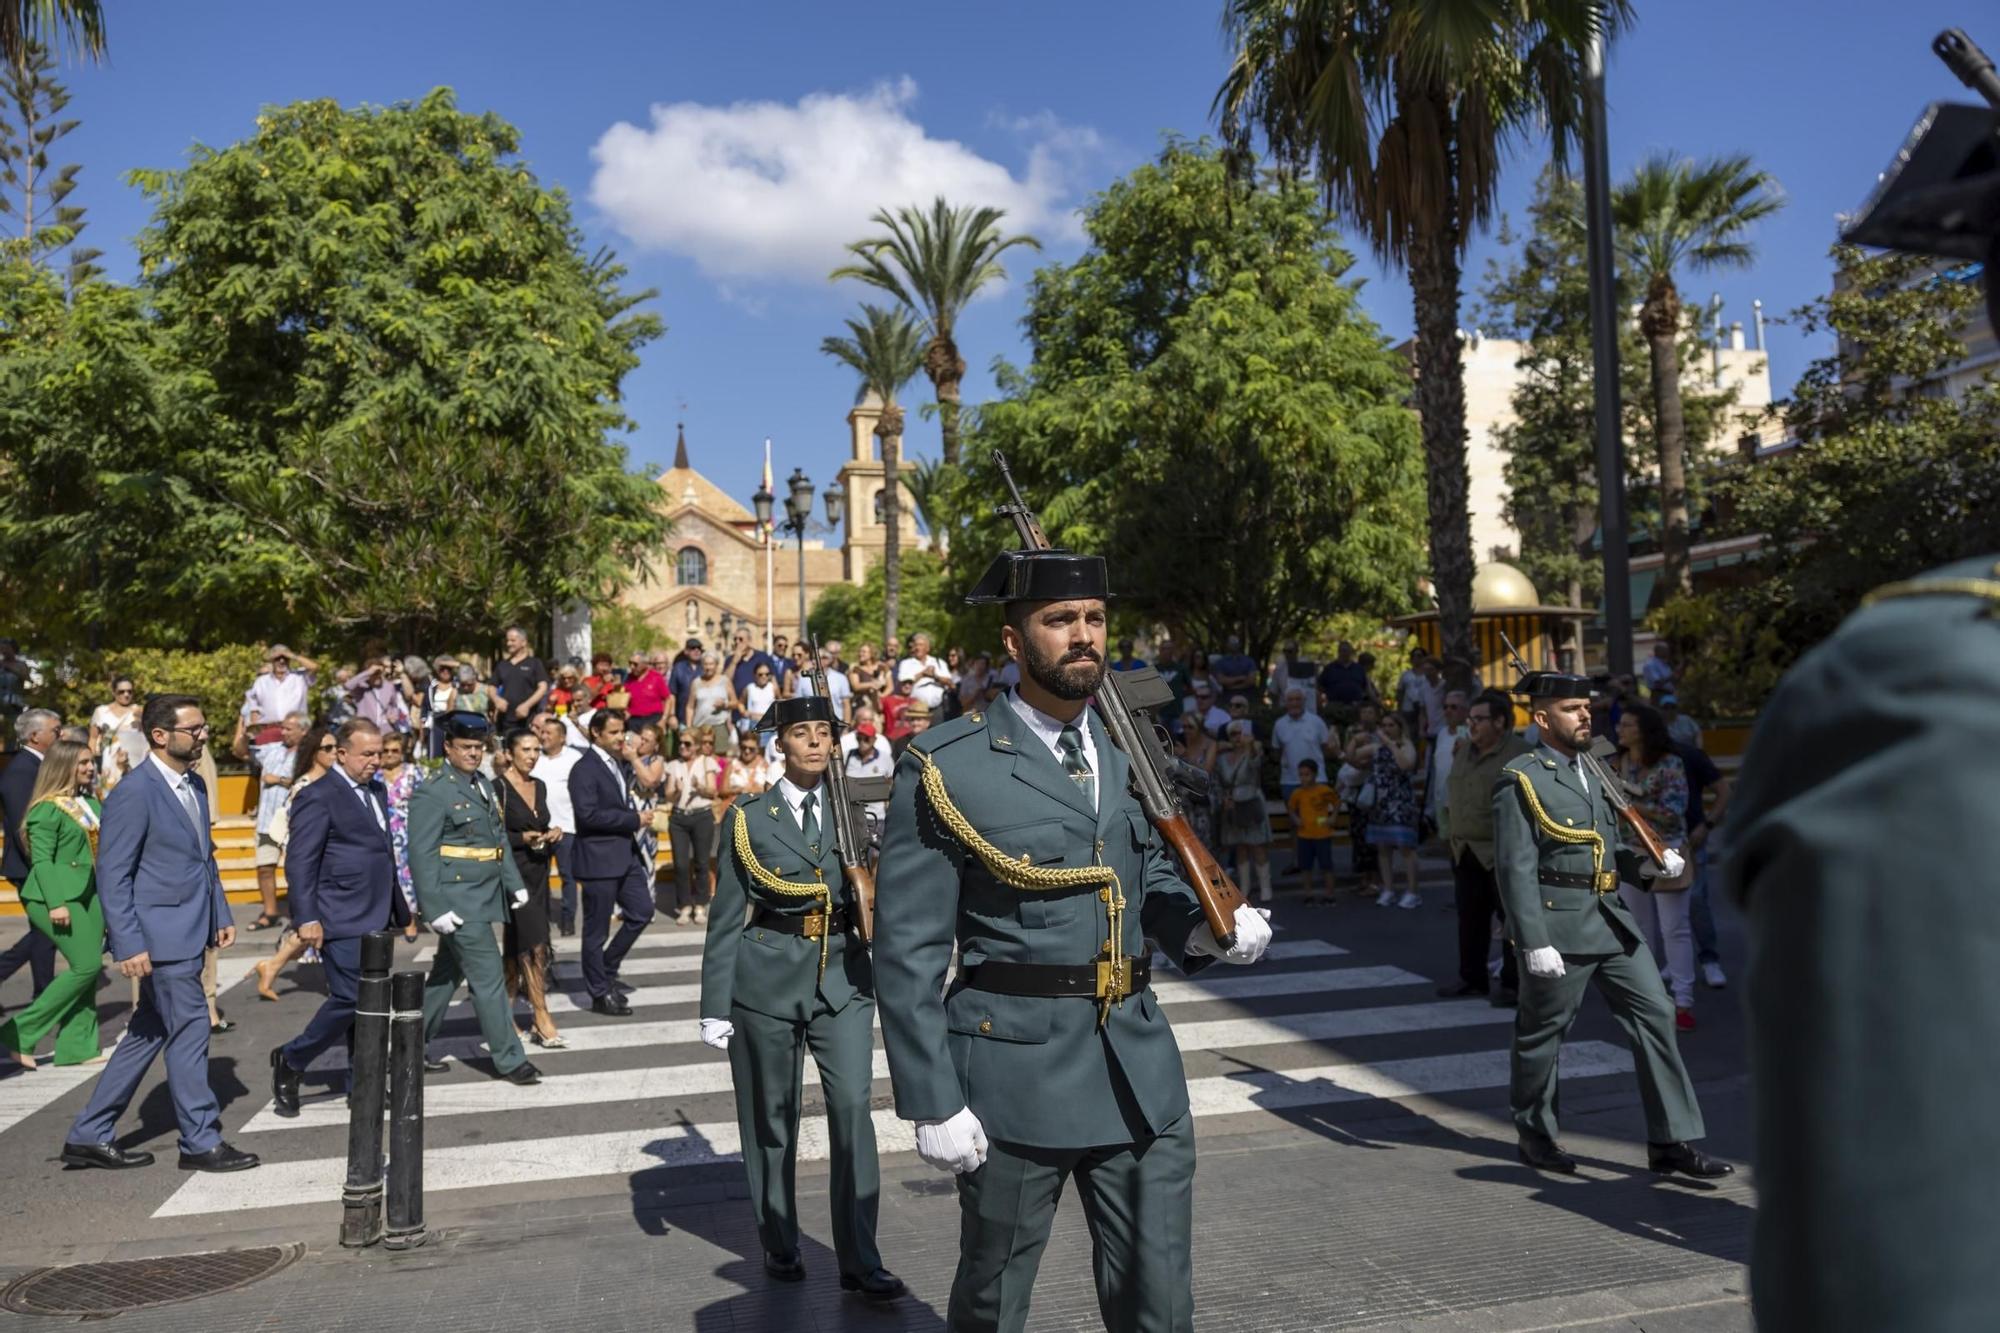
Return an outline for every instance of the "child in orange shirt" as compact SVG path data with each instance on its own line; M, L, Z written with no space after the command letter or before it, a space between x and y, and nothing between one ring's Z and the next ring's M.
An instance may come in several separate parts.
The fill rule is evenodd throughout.
M1295 836L1295 866L1300 874L1302 887L1309 891L1308 901L1316 900L1311 894L1313 869L1322 870L1324 877L1324 901L1334 902L1333 842L1335 821L1339 807L1339 797L1335 789L1322 780L1314 763L1305 759L1298 766L1299 784L1288 798L1287 805Z

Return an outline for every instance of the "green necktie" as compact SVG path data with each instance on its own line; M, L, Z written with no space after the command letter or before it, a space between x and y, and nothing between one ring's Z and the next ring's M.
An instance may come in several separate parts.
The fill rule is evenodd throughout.
M1059 735L1058 749L1064 771L1076 782L1086 801L1095 810L1096 797L1094 776L1083 753L1081 733L1075 724L1064 725Z
M804 796L802 804L802 830L806 841L811 851L817 856L820 849L820 825L815 812L816 794L809 793Z

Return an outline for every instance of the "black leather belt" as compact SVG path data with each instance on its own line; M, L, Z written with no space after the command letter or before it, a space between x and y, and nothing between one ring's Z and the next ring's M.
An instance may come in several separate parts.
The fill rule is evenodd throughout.
M818 938L824 933L829 914L817 910L801 914L782 913L768 908L758 908L753 916L753 924L758 927L788 934ZM844 931L854 928L848 905L843 904L833 908L831 920L835 932Z
M1150 977L1150 958L1133 957L1122 960L1124 966L1115 968L1110 961L1078 965L1060 965L991 961L960 969L958 977L969 988L997 994L1037 997L1079 997L1114 1001L1147 989Z
M1614 872L1607 871L1595 876L1586 873L1549 871L1544 869L1538 876L1540 883L1546 886L1580 889L1601 894L1612 892L1617 888L1617 878Z

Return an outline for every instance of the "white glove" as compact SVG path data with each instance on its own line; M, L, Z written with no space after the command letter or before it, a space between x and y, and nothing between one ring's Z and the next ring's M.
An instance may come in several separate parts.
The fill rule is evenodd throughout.
M454 911L449 911L440 917L428 923L431 929L440 935L449 935L465 923L462 917Z
M1641 865L1640 874L1646 878L1662 877L1671 879L1680 875L1685 868L1685 862L1681 853L1671 848L1666 848L1664 861L1657 867L1648 862Z
M1522 961L1531 975L1544 978L1559 978L1565 975L1566 967L1560 952L1555 948L1547 946L1526 951Z
M519 909L529 901L530 891L524 887L514 894L511 904L513 908Z
M733 1024L728 1020L704 1017L700 1019L700 1040L706 1045L719 1050L726 1050L733 1033Z
M983 1127L975 1114L967 1106L944 1121L918 1121L915 1133L917 1150L924 1161L936 1169L959 1174L979 1169L986 1159L988 1143Z
M1236 941L1234 945L1226 951L1207 929L1200 927L1191 932L1186 947L1187 953L1204 955L1235 964L1251 964L1261 958L1272 940L1272 931L1268 921L1269 911L1242 904L1236 908L1234 919Z

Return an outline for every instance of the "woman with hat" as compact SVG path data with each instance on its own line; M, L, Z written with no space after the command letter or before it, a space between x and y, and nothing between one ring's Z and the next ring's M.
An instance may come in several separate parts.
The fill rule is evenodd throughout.
M844 875L824 774L838 753L838 722L826 697L804 696L775 702L763 722L776 733L784 771L767 793L738 801L725 815L724 858L704 946L700 1010L700 1040L729 1054L751 1202L769 1276L782 1282L803 1280L794 1181L802 1100L802 1057L809 1047L820 1072L830 1149L832 1226L841 1289L882 1301L901 1295L905 1284L883 1267L875 1239L880 1182L870 1104L874 1010L872 969L867 951L855 932L855 890Z

